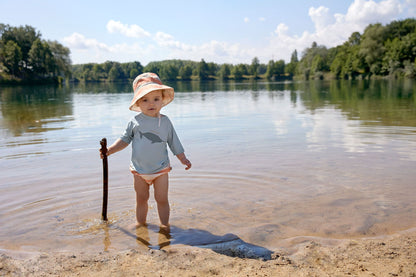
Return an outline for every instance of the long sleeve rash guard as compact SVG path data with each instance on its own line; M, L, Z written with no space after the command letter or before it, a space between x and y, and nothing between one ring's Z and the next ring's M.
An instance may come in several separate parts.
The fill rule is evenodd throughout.
M184 149L179 139L171 122L168 117L164 115L160 115L160 117L151 117L140 113L130 120L124 133L120 138L122 140L127 143L132 143L132 152L130 168L141 174L152 174L160 171L170 165L167 148L168 145L173 154L176 155L183 153Z

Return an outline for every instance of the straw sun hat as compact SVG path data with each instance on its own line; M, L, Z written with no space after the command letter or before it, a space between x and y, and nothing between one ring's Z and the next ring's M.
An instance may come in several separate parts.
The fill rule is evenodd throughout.
M174 96L174 89L171 87L163 85L160 79L157 74L148 72L149 73L144 73L136 77L133 83L134 96L132 101L129 107L130 110L134 111L141 112L141 110L137 104L138 100L147 94L154 91L161 90L163 94L163 102L162 107L167 105L173 100Z

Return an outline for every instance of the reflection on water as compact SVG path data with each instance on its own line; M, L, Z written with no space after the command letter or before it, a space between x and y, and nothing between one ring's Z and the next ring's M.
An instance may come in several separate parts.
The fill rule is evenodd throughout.
M1 87L1 94L2 131L10 132L15 136L19 136L24 133L41 132L63 128L59 123L66 120L73 114L71 100L72 95L69 88L60 88L48 86L41 87ZM54 125L57 127L45 127L45 125Z
M194 230L192 238L197 241L187 245L201 245L204 238L231 233L247 243L272 249L290 246L305 237L344 238L389 234L416 226L415 186L416 144L416 111L415 82L407 81L347 81L292 83L246 82L169 82L176 89L175 100L163 110L172 120L194 166L191 171L185 171L175 159L171 159L174 170L170 174L171 222L180 231L172 233L170 238L153 230L147 235L120 231L134 223L135 198L128 168L130 149L109 158L109 225L103 226L99 220L102 200L102 168L98 153L100 138L107 137L109 144L120 135L132 113L127 108L132 96L130 83L100 84L78 84L67 86L0 87L0 161L1 165L0 200L0 248L31 251L44 250L84 249L87 240L89 249L119 250L134 247L146 246L184 243L180 235ZM158 222L155 201L151 199L148 221L154 225ZM91 240L98 234L104 234L99 241Z
M401 82L375 81L334 82L322 83L324 82L309 83L301 90L308 92L301 95L302 101L307 108L313 111L324 108L326 106L330 105L339 110L351 120L361 120L364 125L397 126L409 126L414 127L416 123L416 115L414 91L416 87L413 81L409 80Z
M259 91L266 91L289 92L291 101L294 106L298 102L313 113L317 110L324 109L330 106L340 111L341 115L345 115L351 120L361 120L363 124L387 126L409 126L414 127L416 123L415 99L413 92L416 86L412 80L405 80L401 82L375 81L353 81L290 83L251 82L242 83L228 82L193 81L187 82L169 82L168 84L175 87L177 93L186 92L249 91L254 102L259 96ZM73 94L115 94L130 93L130 83L81 83L68 87L41 86L27 87L1 87L1 98L2 130L11 132L15 137L25 132L42 132L50 130L43 127L44 123L51 125L64 121L70 120L73 113ZM268 95L272 99L278 97L284 98L283 94L272 94ZM201 94L201 100L205 100L205 95Z

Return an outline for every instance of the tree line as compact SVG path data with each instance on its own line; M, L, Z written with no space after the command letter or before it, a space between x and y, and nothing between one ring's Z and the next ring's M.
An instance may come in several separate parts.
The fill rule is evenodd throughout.
M296 66L296 75L304 79L322 79L328 72L334 78L344 79L369 78L373 76L384 76L414 78L416 73L416 19L405 19L407 20L394 21L384 26L381 24L371 24L367 26L362 34L355 32L350 36L348 40L341 45L328 49L324 46L320 46L314 43L302 53L302 58Z
M15 27L3 24L0 24L0 81L3 79L10 81L17 81L28 80L32 81L47 80L56 80L70 77L72 72L70 56L70 50L56 41L47 41L42 39L40 32L37 32L35 28L27 25L25 26Z
M257 57L253 58L250 64L217 64L212 62L181 60L170 60L149 62L145 67L138 61L123 63L108 61L101 63L94 63L71 65L69 49L56 42L42 40L40 34L31 26L16 27L0 24L0 79L5 76L11 76L17 78L36 78L57 77L66 78L75 81L113 81L134 79L138 74L149 71L157 73L163 80L193 80L226 79L265 78L274 80L285 79L324 79L328 78L341 79L370 78L374 76L387 77L399 77L414 78L416 74L416 19L398 20L384 26L378 23L368 25L362 34L355 32L341 45L330 48L319 45L315 42L308 48L304 49L299 60L298 51L294 50L288 63L283 60L271 60L266 64L261 63Z
M267 70L267 65L259 63L258 58L254 58L251 65L241 64L236 65L230 64L218 64L211 62L207 62L203 59L199 62L187 60L169 60L149 62L145 67L139 61L123 63L108 61L101 63L93 63L73 65L73 79L76 81L107 81L128 80L133 79L139 74L145 72L153 72L158 74L162 80L190 80L197 79L201 80L218 79L237 79L257 77L262 74L265 74ZM284 70L280 73L284 76Z

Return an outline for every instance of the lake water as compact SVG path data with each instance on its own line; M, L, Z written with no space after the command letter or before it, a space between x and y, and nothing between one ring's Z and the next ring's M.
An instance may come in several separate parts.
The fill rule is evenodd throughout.
M330 82L284 83L252 82L207 82L169 83L176 89L175 100L161 111L171 119L193 165L187 172L175 157L171 157L173 169L170 174L171 234L163 237L158 231L158 218L154 200L151 195L148 219L149 228L137 232L131 227L135 222L135 198L132 184L133 178L128 169L130 148L109 157L109 183L108 224L101 223L102 187L102 162L99 156L99 142L104 136L111 144L123 131L127 122L135 113L128 110L132 95L130 84L82 84L60 87L46 86L0 87L0 249L13 252L62 251L119 251L132 248L172 244L196 245L210 243L230 233L249 243L273 250L294 249L305 240L316 239L329 242L341 239L388 235L416 227L416 83L411 81L334 81Z

